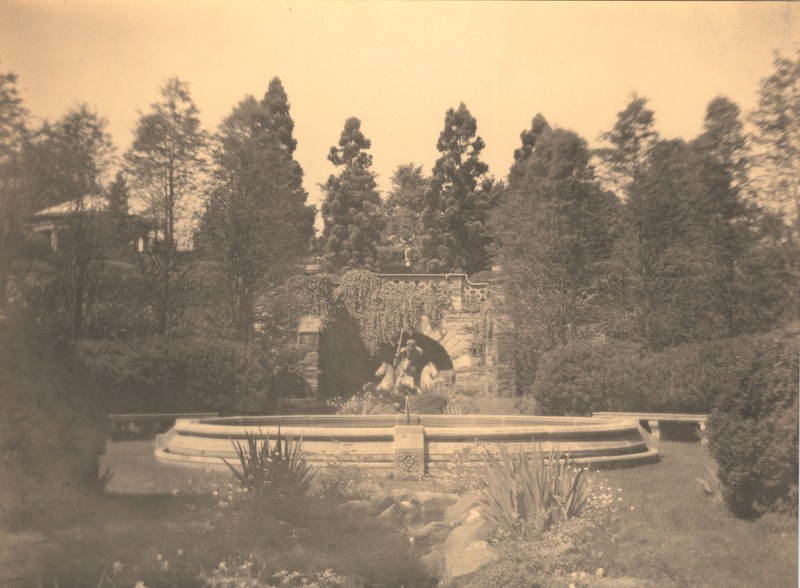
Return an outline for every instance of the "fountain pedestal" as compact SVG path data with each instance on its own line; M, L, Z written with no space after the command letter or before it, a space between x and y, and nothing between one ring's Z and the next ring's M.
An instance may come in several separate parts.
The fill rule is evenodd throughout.
M425 446L424 427L420 425L413 426L394 426L394 478L398 480L418 480L425 472Z

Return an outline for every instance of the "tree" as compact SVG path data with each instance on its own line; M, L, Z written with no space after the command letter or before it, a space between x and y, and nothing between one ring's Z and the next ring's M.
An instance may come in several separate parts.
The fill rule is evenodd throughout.
M303 172L292 156L294 141L291 135L292 125L285 93L276 77L271 83L265 99L259 104L250 96L246 97L221 124L216 138L214 187L207 206L202 228L206 253L218 262L225 276L225 289L234 331L240 340L249 341L253 334L259 296L278 284L307 251L313 234L314 208L306 205L307 194L297 180Z
M537 140L542 134L550 129L550 125L541 113L537 113L531 122L531 128L523 131L520 135L522 146L514 151L514 161L509 176L511 177L521 173L524 162L529 158L535 147Z
M781 211L794 225L795 232L800 231L800 157L800 50L795 61L776 54L774 58L774 73L761 82L758 105L749 118L756 125L755 142L759 149L756 160L757 181L760 187L760 198L765 206Z
M449 109L446 114L444 128L438 139L437 148L441 154L433 169L430 185L426 195L426 206L422 216L424 234L421 240L422 258L426 271L431 272L461 271L471 274L487 268L489 236L486 221L496 192L491 179L487 177L488 166L478 158L485 145L482 139L476 135L477 121L462 102L457 109Z
M103 216L105 206L103 184L112 163L113 145L105 128L107 123L84 104L69 111L53 125L46 123L38 134L36 152L49 163L50 175L37 179L37 184L50 193L55 201L63 203L66 209L58 230L57 246L54 254L55 280L53 284L57 302L69 318L71 336L78 339L83 335L85 318L96 300L98 281L104 263L108 234Z
M0 73L0 314L4 313L8 299L8 285L13 263L22 235L21 231L26 217L30 212L24 198L23 150L28 133L27 128L27 112L23 105L16 87L17 79L14 73Z
M206 141L205 133L201 130L198 111L189 94L188 86L177 78L171 78L161 90L161 101L151 105L151 112L140 116L134 132L134 141L126 157L133 189L148 205L150 214L157 229L156 238L149 251L149 257L143 258L145 272L156 284L155 291L158 331L162 335L166 333L173 304L172 296L175 278L179 271L179 229L191 218L191 208L198 193L198 183L204 171L202 154Z
M743 300L739 285L742 277L740 262L747 251L750 234L751 215L755 210L749 210L745 198L747 188L748 160L743 126L739 118L740 111L737 105L724 97L717 97L708 104L703 133L692 143L693 174L686 180L693 181L693 189L688 194L692 210L689 220L694 230L692 236L697 261L704 264L704 273L713 305L709 310L721 316L725 336L733 336L739 329L738 308Z
M345 123L338 145L331 148L327 159L340 170L338 175L331 175L323 187L325 197L322 207L324 226L322 238L323 242L323 254L329 270L356 269L376 269L378 260L377 246L384 223L380 213L381 203L375 180L375 174L371 171L372 157L367 151L372 143L361 132L361 121L357 118L349 118Z
M572 131L545 129L536 139L536 148L524 159L519 159L517 169L490 219L493 238L492 256L503 268L503 300L519 335L517 361L518 372L527 381L532 381L539 355L578 336L583 328L599 320L601 313L598 307L598 282L603 262L611 255L611 225L617 202L613 195L601 189L589 164L590 152L585 141Z
M113 233L113 240L117 246L124 248L128 246L129 236L128 219L129 221L129 191L125 176L122 171L118 171L113 182L108 188L107 192L108 208L108 217Z
M602 178L605 184L623 198L627 197L638 177L644 170L650 151L658 139L658 135L654 128L654 112L647 108L647 99L633 94L624 110L618 113L617 121L611 130L601 135L601 139L608 142L610 146L598 150L597 154L601 160Z
M429 184L429 179L425 177L422 166L416 166L412 163L399 165L395 170L391 179L392 187L384 204L384 215L386 219L386 226L384 230L384 240L395 254L392 259L397 263L413 263L418 261L421 232L421 216L425 206L425 193Z

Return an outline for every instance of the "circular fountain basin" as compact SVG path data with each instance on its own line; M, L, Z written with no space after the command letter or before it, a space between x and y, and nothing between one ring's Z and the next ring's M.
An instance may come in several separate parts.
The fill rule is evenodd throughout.
M503 445L511 451L549 451L556 448L579 463L597 466L621 466L647 463L657 459L657 450L647 446L637 422L632 420L560 417L477 415L374 415L360 416L338 415L305 415L299 416L237 417L179 420L171 430L157 438L155 455L159 462L171 465L228 470L223 458L236 466L238 462L235 446L236 442L243 443L248 435L274 442L278 435L302 441L303 450L312 464L320 466L333 463L363 467L392 469L398 474L413 477L429 471L453 467L455 463L482 464L485 455L481 448L494 453Z

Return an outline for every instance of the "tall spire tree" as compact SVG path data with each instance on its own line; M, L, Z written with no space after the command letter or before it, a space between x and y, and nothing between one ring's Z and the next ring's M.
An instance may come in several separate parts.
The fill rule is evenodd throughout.
M385 223L381 214L381 202L375 179L375 174L371 171L372 157L367 151L371 146L371 141L362 134L360 119L352 117L346 121L337 146L332 146L327 159L340 170L338 175L331 175L323 187L325 197L322 207L324 225L323 236L323 254L329 270L366 269L377 269L378 261L377 246Z
M314 208L306 205L307 194L297 180L302 177L302 171L292 157L294 140L291 134L292 123L285 93L275 77L265 100L258 103L251 97L246 97L222 123L216 137L214 186L206 210L201 231L208 256L217 261L225 277L225 289L234 334L242 341L249 341L253 336L255 324L260 320L257 312L259 297L290 274L307 251L313 236ZM282 123L276 125L273 108L276 103L281 107ZM274 87L280 88L281 100L272 101Z
M423 263L427 272L440 272L461 271L471 274L487 268L489 235L486 224L494 193L492 180L487 176L488 166L479 159L485 144L477 134L477 121L462 102L457 109L449 109L445 116L445 124L437 143L437 148L441 154L433 169L430 185L426 195L426 206L422 215L423 233L421 244Z
M658 139L658 135L654 127L654 112L647 108L647 99L633 94L624 110L618 113L617 121L611 130L601 135L601 139L609 143L608 147L599 149L597 153L602 161L601 176L608 188L616 192L619 197L627 198L634 184L643 172L649 160L649 154Z

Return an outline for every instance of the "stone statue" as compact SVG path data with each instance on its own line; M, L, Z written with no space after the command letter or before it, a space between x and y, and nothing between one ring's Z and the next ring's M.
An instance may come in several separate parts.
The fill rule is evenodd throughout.
M422 350L418 347L413 339L409 339L405 347L400 350L397 356L396 381L395 388L397 390L404 388L416 389L416 383L415 379L417 367L421 360L422 356Z

